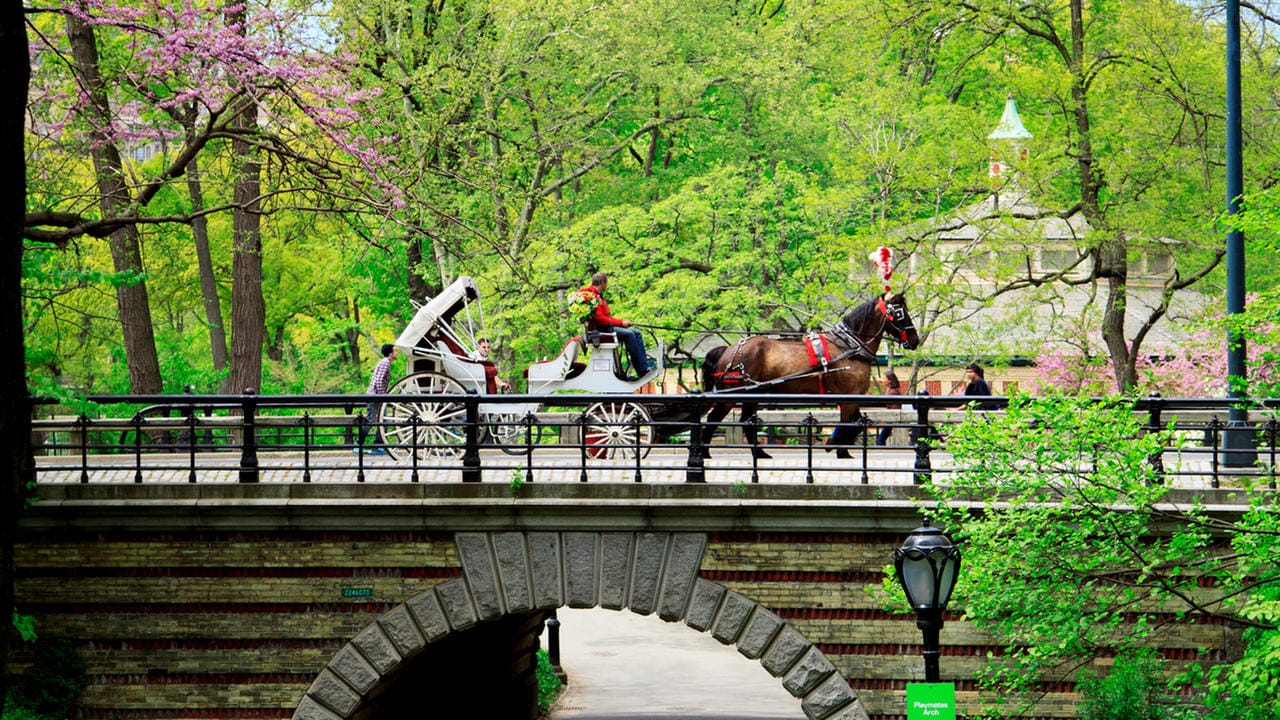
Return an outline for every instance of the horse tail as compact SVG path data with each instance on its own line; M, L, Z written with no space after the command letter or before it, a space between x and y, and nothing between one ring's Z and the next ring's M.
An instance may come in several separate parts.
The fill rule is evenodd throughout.
M716 389L716 380L715 373L721 359L728 346L719 346L710 350L707 354L702 364L701 370L702 374L702 383L704 392Z

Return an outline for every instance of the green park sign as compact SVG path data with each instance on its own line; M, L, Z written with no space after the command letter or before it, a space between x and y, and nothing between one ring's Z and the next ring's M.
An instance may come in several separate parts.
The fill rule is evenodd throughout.
M907 720L956 720L955 688L953 683L908 683L906 687Z

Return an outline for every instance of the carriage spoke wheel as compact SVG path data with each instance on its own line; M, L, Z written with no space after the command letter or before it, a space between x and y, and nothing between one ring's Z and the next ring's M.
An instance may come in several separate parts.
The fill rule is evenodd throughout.
M585 412L584 437L587 453L590 457L600 459L634 459L638 448L642 459L651 450L652 436L651 416L644 406L628 402L604 402L590 405Z
M449 377L434 372L424 372L406 376L395 383L388 391L388 396L438 395L443 397L412 399L391 397L381 404L378 420L380 424L379 432L389 454L398 461L408 460L416 447L418 459L445 458L449 459L460 457L465 447L465 406L462 400L465 391L461 384ZM413 416L417 415L415 440Z
M506 454L519 455L526 453L526 427L524 421L524 416L514 413L493 413L485 416L487 439L493 444L499 446ZM543 426L535 422L529 426L529 440L534 445L540 444L543 432Z

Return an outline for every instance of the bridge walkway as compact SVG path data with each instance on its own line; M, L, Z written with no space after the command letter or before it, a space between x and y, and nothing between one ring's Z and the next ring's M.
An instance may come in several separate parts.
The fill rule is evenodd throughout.
M754 463L747 449L713 447L714 456L704 461L705 481L711 483L852 485L857 484L888 486L917 484L916 453L908 448L868 447L865 466L857 449L853 459L839 459L833 453L792 446L767 446L772 457ZM512 455L493 448L480 450L480 482L518 485L526 482L685 483L688 476L688 450L682 446L655 447L643 459L589 459L584 463L572 448L554 447L536 452L531 465L527 455ZM80 456L37 457L38 482L42 484L88 483L99 484L238 483L241 479L241 457L235 453L201 454L196 466L182 453L148 455L141 466L129 455L92 455L84 465ZM460 483L464 469L460 460L426 463L417 466L380 454L357 455L344 450L309 452L263 452L258 455L257 479L262 483L402 483L407 482ZM1168 452L1163 459L1169 486L1182 489L1213 488L1214 472L1212 453L1183 454ZM950 454L938 450L930 454L930 471L936 479L944 479L954 466ZM1232 485L1230 472L1216 467L1220 484ZM1245 470L1237 475L1256 477L1256 470Z

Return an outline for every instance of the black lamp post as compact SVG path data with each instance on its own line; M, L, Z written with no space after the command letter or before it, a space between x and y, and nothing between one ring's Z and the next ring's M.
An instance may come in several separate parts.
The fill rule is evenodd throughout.
M904 589L908 600L917 613L917 625L923 632L924 644L925 680L931 683L939 682L940 632L943 625L942 615L956 583L961 563L961 553L941 531L931 526L927 517L921 526L910 534L903 546L894 550L894 561L897 578Z

